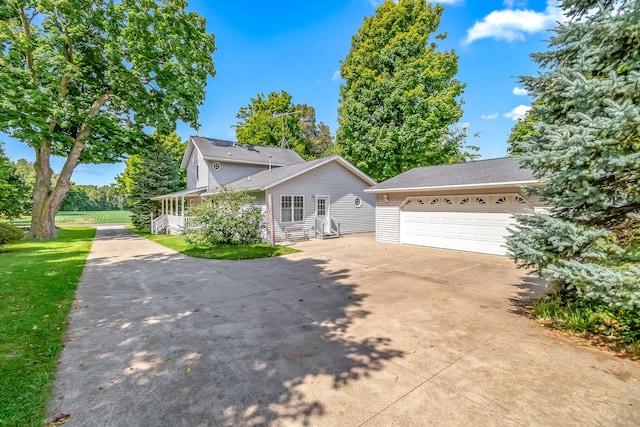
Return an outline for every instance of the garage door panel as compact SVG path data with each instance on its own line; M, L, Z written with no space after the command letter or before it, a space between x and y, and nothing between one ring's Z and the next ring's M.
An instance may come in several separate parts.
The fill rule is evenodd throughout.
M503 255L506 254L505 240L509 233L506 229L514 224L513 216L507 213L487 212L409 212L401 211L400 220L400 239L401 243L450 249Z

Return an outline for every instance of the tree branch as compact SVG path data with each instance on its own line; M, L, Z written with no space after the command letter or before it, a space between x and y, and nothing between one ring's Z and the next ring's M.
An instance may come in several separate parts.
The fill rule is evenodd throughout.
M114 92L110 91L96 99L89 110L86 120L82 124L66 159L53 192L52 198L51 209L54 215L57 211L64 196L70 186L70 181L73 171L78 164L81 154L85 147L85 143L90 133L89 120L97 116L101 109L108 101Z
M31 40L30 27L30 23L33 18L35 14L30 18L27 18L23 9L19 7L18 11L23 28L27 39L30 46ZM29 70L31 75L31 79L34 84L37 80L37 74L34 67L34 59L29 47L25 53L27 64Z

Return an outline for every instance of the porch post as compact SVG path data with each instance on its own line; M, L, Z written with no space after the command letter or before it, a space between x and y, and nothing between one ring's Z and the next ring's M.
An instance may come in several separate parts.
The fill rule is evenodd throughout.
M182 196L181 199L181 212L183 219L184 217L184 206L185 208L184 204L185 200L184 202L184 196Z

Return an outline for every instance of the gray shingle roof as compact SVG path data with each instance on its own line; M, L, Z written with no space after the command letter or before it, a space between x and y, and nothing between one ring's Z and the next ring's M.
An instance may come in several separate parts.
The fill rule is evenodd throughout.
M516 159L512 157L500 158L474 161L463 163L418 167L403 173L366 190L372 192L378 192L405 189L416 189L453 186L470 186L488 184L538 182L530 170L520 168Z
M282 149L275 147L252 145L217 139L208 138L196 136L192 136L191 140L206 160L226 161L257 164L269 164L269 156L271 156L272 165L283 166L303 162L305 161L294 151L290 149Z
M308 161L287 166L275 168L259 172L253 175L238 180L228 185L237 190L265 190L273 186L286 181L311 170L323 165L334 161L339 163L366 182L373 185L376 182L340 156L333 156L331 157Z

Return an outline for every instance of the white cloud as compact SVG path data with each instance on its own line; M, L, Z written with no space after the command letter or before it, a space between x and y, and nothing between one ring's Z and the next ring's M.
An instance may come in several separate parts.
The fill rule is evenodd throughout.
M525 96L529 94L527 90L523 88L517 87L515 87L512 92L514 95L519 96Z
M495 119L500 115L497 113L491 113L493 114L481 115L481 119L486 120L491 120Z
M553 27L558 21L562 21L563 17L556 0L547 0L547 5L545 10L541 12L527 9L509 9L497 10L492 12L481 20L475 23L467 32L465 43L469 44L476 40L487 38L491 38L510 41L519 40L524 40L526 35L543 31Z
M509 112L504 114L504 117L509 118L513 120L522 120L531 108L531 106L523 105L522 104L514 108Z
M332 79L334 81L339 81L341 78L340 70L336 70L333 74Z

